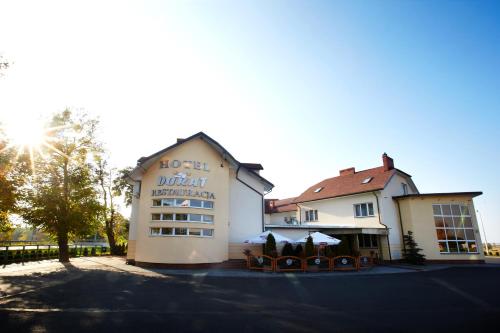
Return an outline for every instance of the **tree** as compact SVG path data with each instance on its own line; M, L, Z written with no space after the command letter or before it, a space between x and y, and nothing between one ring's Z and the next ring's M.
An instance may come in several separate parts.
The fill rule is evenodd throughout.
M283 248L282 251L282 256L292 256L294 255L294 251L293 247L291 243L286 243Z
M265 254L269 256L276 256L277 251L276 246L276 242L274 237L272 233L269 233L266 240L265 249Z
M29 169L26 157L21 154L17 154L14 147L9 146L9 142L5 138L2 130L0 127L0 232L8 232L12 230L12 225L9 219L10 215L17 212L17 204L19 196L19 192L18 190L24 183L26 174Z
M412 231L408 231L408 235L403 235L404 245L403 253L403 257L405 261L412 264L421 265L425 263L425 255L421 254L422 249L418 248L418 244L414 240Z
M15 210L17 197L16 188L15 183L11 177L11 172L10 174L11 166L10 161L12 160L7 151L3 151L6 147L6 143L0 143L0 153L0 232L7 232L12 228L11 224L9 220L9 215Z
M120 196L123 195L126 206L130 206L132 203L133 185L129 183L129 175L133 168L128 166L127 168L121 169L117 171L117 176L113 180L113 187L112 189L116 195Z
M305 256L308 257L313 256L314 254L314 245L313 240L311 236L308 236L308 237L305 244Z
M295 247L294 251L294 255L298 257L301 257L303 254L303 248L301 244L299 244Z
M113 178L113 169L108 168L108 164L101 154L95 156L96 165L96 169L95 169L97 181L100 188L100 192L103 206L101 212L102 219L104 220L105 231L110 248L110 252L114 255L118 252L116 244L115 229L115 222L117 213L114 201L116 192L112 190Z
M59 247L59 261L64 262L69 262L68 242L70 238L84 236L93 232L97 226L102 207L99 202L91 166L88 156L94 151L98 149L94 135L97 124L97 120L92 120L83 115L79 116L75 115L68 109L53 116L46 134L46 147L42 154L36 155L34 163L35 171L29 177L28 185L23 190L22 199L21 216L29 223L56 237Z

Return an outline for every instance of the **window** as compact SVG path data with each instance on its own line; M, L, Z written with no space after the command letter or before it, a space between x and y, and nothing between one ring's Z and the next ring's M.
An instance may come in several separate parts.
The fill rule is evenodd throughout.
M378 246L378 239L377 235L362 234L358 234L358 240L360 249L361 248L377 248Z
M318 193L325 187L320 187L316 189L315 188L314 193Z
M186 221L190 220L188 218L188 214L180 213L176 213L175 216L175 221Z
M472 220L469 209L466 205L454 204L435 204L432 206L433 211L437 240L440 253L478 253L477 244L473 227Z
M212 237L213 235L213 229L202 229L202 236L208 237Z
M202 208L202 200L192 199L190 201L190 206L196 208Z
M156 227L152 227L150 230L150 236L182 236L205 237L213 237L213 229L189 228L180 228L160 227L162 228Z
M188 228L174 228L175 232L175 235L188 235Z
M173 233L173 228L161 228L161 235L172 235Z
M156 213L152 214L152 221L169 221L182 222L205 223L214 223L213 215L208 215L188 213Z
M365 179L362 181L362 184L366 184L370 182L373 178L374 177L369 177Z
M202 215L200 214L189 214L189 220L192 221L201 222L202 220Z
M354 207L355 213L355 217L365 217L374 216L374 214L373 203L362 203L360 204L355 204Z
M213 201L209 201L196 199L171 198L170 198L164 199L153 199L153 207L185 207L194 208L213 209Z
M408 193L408 188L407 184L403 183L401 183L403 194L403 195L407 195Z
M170 221L172 221L174 219L173 214L169 213L165 213L167 214L160 214L162 215L161 220Z
M317 221L318 221L318 214L317 210L306 210L305 213L305 218L306 222Z
M161 202L160 206L175 206L175 199L165 199L161 200Z
M211 215L202 215L203 222L209 223L213 223L213 216Z
M201 236L201 229L197 228L189 228L189 235L192 236Z
M203 208L208 209L213 209L213 201L203 201Z

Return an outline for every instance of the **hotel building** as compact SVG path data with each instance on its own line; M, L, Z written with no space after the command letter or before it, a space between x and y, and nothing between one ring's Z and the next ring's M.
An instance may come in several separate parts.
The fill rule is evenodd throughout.
M279 200L275 199L266 199L266 229L275 231L292 239L303 237L304 233L319 231L342 240L346 254L358 254L364 256L373 256L385 261L400 260L404 249L403 235L411 231L422 252L429 261L452 261L483 262L484 258L480 235L474 207L473 198L483 193L479 192L433 193L420 194L410 175L394 167L394 160L384 153L382 157L382 166L356 172L355 167L339 170L339 176L323 180L309 188L297 197Z
M273 184L258 174L263 166L253 163L240 163L221 145L204 133L200 132L186 139L178 139L177 143L147 157L141 157L129 177L134 186L127 259L135 261L138 265L151 263L162 264L189 264L218 263L233 259L244 259L243 250L249 246L243 241L262 232L264 227L264 195L273 188ZM252 249L258 251L260 247L256 246Z
M298 239L316 230L343 240L344 248L351 254L374 256L386 261L402 259L403 234L412 231L415 239L429 260L485 261L472 199L482 192L438 193L420 194L410 175L394 167L394 161L384 153L382 166L361 171L350 168L340 171L339 176L327 179L310 187L299 196L287 199L264 199L274 185L259 174L263 168L261 164L239 162L217 142L201 132L186 139L178 139L176 143L150 156L141 158L129 176L134 187L127 259L139 265L162 264L196 264L219 263L234 259L244 259L243 250L248 248L258 255L263 247L243 243L247 239L254 237L265 230L272 230L291 238Z

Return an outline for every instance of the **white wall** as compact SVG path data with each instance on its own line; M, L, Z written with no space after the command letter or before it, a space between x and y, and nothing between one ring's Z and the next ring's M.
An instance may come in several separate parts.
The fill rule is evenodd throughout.
M234 170L232 170L230 174L230 182L229 229L229 243L242 243L247 239L254 237L262 232L262 228L263 200L262 196L257 193L238 180L236 179ZM264 187L259 182L253 181L247 177L244 181L248 184L250 183L255 186L259 186L262 191Z
M140 181L139 183L138 181L134 183L132 201L131 208L131 213L129 223L129 240L136 240L137 236L137 227L139 212L139 206L140 200L137 196L141 195L140 194Z
M407 188L408 190L408 194L415 194L407 178L401 175L396 173L389 181L385 188L380 192L379 199L381 213L381 222L389 228L389 241L392 259L401 259L402 253L401 254L402 246L402 237L397 204L391 197L396 196L403 195L402 183L408 184Z
M368 228L377 228L381 227L379 223L375 197L371 192L360 194L347 196L308 202L299 204L301 207L301 215L302 225L315 226L326 226ZM354 205L361 203L373 203L374 211L374 216L370 217L355 217ZM305 210L318 210L318 221L314 222L305 222Z
M294 216L297 220L297 224L298 222L298 215L297 211L291 211L289 212L283 212L279 213L267 214L265 215L269 215L269 220L267 224L280 225L291 225L291 223L286 223L284 219L286 217L290 218Z

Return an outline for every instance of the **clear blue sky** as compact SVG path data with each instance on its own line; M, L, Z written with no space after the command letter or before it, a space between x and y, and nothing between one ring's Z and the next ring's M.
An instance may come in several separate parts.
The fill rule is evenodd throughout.
M12 72L0 81L1 89L13 98L0 104L2 116L7 105L18 114L35 114L28 102L36 101L38 116L73 105L101 118L104 139L107 143L117 166L133 165L138 158L172 144L174 140L202 130L220 142L242 162L261 162L265 168L263 175L276 185L271 196L283 198L296 195L317 181L337 175L339 169L352 166L362 169L380 165L383 151L392 156L397 167L411 174L421 192L484 191L475 201L484 219L489 241L500 242L500 216L495 210L500 203L500 10L500 2L488 1L205 1L170 2L160 1L99 3L91 1L71 5L55 2L34 4L31 16L13 2L4 11L2 30L12 32L0 45L0 51L15 61ZM29 90L30 101L20 102Z

